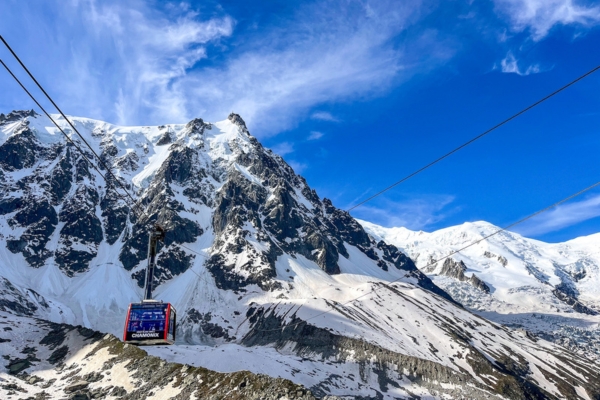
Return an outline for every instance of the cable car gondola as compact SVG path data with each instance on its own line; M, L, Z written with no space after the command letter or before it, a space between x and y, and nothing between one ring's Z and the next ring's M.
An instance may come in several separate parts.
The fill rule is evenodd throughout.
M167 345L174 344L175 339L176 319L176 309L169 303L165 303L157 301L144 301L141 303L134 303L129 306L124 334L124 342L139 345Z
M176 332L176 309L169 303L165 303L152 299L152 287L157 249L157 242L164 239L165 231L159 225L155 225L155 230L151 232L149 240L148 261L145 283L145 291L144 300L140 303L134 303L130 304L127 315L124 331L124 342L137 345L169 345L174 344Z

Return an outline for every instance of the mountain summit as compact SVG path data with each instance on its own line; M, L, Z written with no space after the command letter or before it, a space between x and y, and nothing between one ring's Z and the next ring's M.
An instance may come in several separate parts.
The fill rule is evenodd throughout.
M186 123L147 127L121 127L87 118L68 117L114 175L97 172L47 119L31 112L14 112L0 116L0 265L2 310L120 334L127 304L140 300L145 271L148 231L158 222L167 232L157 259L155 298L175 304L180 317L178 350L158 348L148 350L167 359L222 370L248 369L292 380L309 388L316 396L335 395L362 398L402 398L418 396L465 396L469 398L544 398L600 396L600 376L587 360L549 342L514 333L466 311L416 267L411 258L394 246L369 234L350 215L319 196L281 157L264 148L250 133L239 114L213 124L198 118ZM54 118L91 160L95 160L63 118ZM223 364L222 352L232 356ZM120 186L127 186L132 201Z
M373 237L395 245L413 259L418 267L465 307L493 321L517 328L523 328L540 336L569 347L583 354L600 360L600 233L578 238L562 243L546 243L524 237L516 233L505 231L481 241L485 237L494 234L502 229L486 222L470 222L429 233L421 231L416 232L403 228L386 228L364 221L359 221ZM440 262L435 261L452 253L456 253ZM463 247L476 242L480 242L466 249Z

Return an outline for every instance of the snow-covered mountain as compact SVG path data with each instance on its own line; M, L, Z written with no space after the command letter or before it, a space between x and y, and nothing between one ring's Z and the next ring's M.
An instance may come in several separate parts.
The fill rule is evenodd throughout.
M600 394L600 374L590 361L555 344L506 329L465 310L415 266L414 262L396 247L369 235L351 216L320 197L279 156L264 148L248 131L242 119L236 113L215 124L195 119L184 125L149 127L121 127L85 118L69 118L135 199L135 207L111 176L101 177L48 120L29 111L0 115L0 308L8 312L120 334L127 305L141 298L149 227L158 222L168 231L158 256L155 297L173 303L179 312L178 347L155 347L148 351L172 361L183 362L227 372L244 369L289 379L308 388L318 397L337 395L349 398L387 398L442 397L467 398L597 398ZM80 142L62 118L56 118L75 142Z
M562 243L547 243L527 238L512 232L504 231L462 251L464 247L500 230L500 228L485 222L474 222L443 229L430 233L399 228L386 228L364 221L359 221L372 236L394 245L407 254L415 261L417 266L465 307L493 321L516 327L520 327L589 355L600 358L600 264L600 233L575 239ZM458 250L462 250L441 261L437 261Z

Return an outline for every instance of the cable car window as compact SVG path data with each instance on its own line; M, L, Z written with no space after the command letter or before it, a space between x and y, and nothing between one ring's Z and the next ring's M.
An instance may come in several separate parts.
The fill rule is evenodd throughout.
M130 311L126 335L126 340L160 339L164 339L164 335L166 326L166 317L168 304L150 304L152 305L143 304L145 305L133 306Z

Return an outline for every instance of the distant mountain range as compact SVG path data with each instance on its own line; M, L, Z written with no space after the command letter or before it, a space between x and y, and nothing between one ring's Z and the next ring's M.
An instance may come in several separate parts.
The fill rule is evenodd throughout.
M500 230L500 228L486 222L467 223L429 233L421 231L411 231L405 228L386 228L364 221L359 221L370 235L394 245L411 257L419 268L465 307L493 321L515 327L524 328L538 335L565 345L589 356L600 358L600 271L600 233L554 244L526 238L516 233L505 231L436 263L436 261L464 247Z

